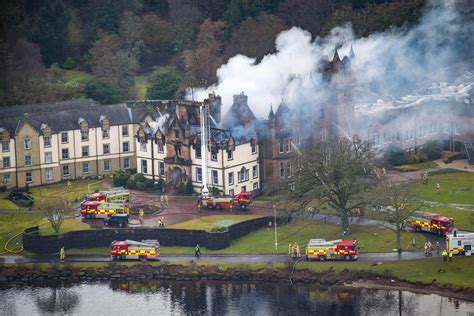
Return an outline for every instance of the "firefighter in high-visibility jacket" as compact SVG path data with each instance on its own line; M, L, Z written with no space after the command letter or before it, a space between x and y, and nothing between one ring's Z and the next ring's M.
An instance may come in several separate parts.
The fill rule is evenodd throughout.
M294 243L291 247L290 252L290 256L294 259L299 258L300 256L300 249L298 244L296 243L298 242L294 242Z
M63 261L65 260L65 251L64 247L65 246L61 247L60 252L60 260Z

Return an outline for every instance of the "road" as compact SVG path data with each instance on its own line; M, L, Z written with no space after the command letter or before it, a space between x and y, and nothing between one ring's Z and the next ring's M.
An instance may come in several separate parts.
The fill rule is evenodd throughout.
M234 262L238 263L257 262L279 262L281 263L286 261L290 258L286 255L257 254L253 255L249 254L239 255L208 255L204 254L198 259L191 255L167 255L165 254L160 256L160 261L175 262L187 262L192 260L204 262ZM424 252L405 252L400 255L396 253L367 253L359 254L359 261L366 262L371 262L375 263L379 262L396 261L421 259L425 258ZM5 263L14 263L20 261L27 263L33 263L58 261L58 256L45 255L41 256L3 256ZM110 262L111 258L107 256L92 256L66 255L66 262ZM439 257L439 254L432 253L434 257Z

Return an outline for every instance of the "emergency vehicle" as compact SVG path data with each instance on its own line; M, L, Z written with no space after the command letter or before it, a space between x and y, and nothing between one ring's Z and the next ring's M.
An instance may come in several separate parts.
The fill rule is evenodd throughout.
M327 241L323 239L311 239L308 244L306 250L306 260L317 260L321 261L330 260L344 260L348 261L353 260L357 260L358 258L357 244L353 241L341 240L337 240Z
M446 247L448 251L454 254L462 254L470 256L473 250L474 242L474 233L454 233L446 235Z
M89 219L92 218L105 218L111 215L116 214L129 214L129 210L127 206L122 204L101 202L93 201L84 201L81 205L81 215Z
M129 190L125 189L122 187L119 187L115 188L110 189L112 190L107 191L103 191L91 194L90 194L86 197L86 201L96 201L100 202L119 203L129 202L131 198L131 195Z
M111 258L114 260L118 260L137 259L141 260L158 259L160 252L160 243L156 240L142 240L141 242L129 240L123 241L113 241L110 246L111 252Z
M435 213L417 212L407 220L407 226L412 228L417 231L425 231L440 235L446 235L452 232L454 228L454 222L453 218L445 217Z
M218 209L239 208L245 210L251 205L253 201L251 192L241 192L231 197L210 197L212 196L205 197L201 197L198 201L198 207L201 208L205 207L209 209Z

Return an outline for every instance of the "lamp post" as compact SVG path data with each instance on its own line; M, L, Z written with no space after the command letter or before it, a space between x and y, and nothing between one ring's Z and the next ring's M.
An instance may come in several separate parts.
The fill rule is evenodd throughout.
M273 204L274 220L274 224L275 240L275 250L277 251L278 244L277 235L277 221L276 212L276 208L275 204Z

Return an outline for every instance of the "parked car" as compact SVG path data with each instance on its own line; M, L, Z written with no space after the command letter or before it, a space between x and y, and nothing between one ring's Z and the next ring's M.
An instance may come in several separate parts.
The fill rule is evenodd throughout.
M104 218L104 225L107 226L113 226L124 227L128 225L129 219L128 215L126 214L116 214L112 215L110 217Z
M20 189L15 189L10 192L8 196L8 199L13 201L19 199L30 199L31 197L28 193L26 189L22 188L18 188Z

